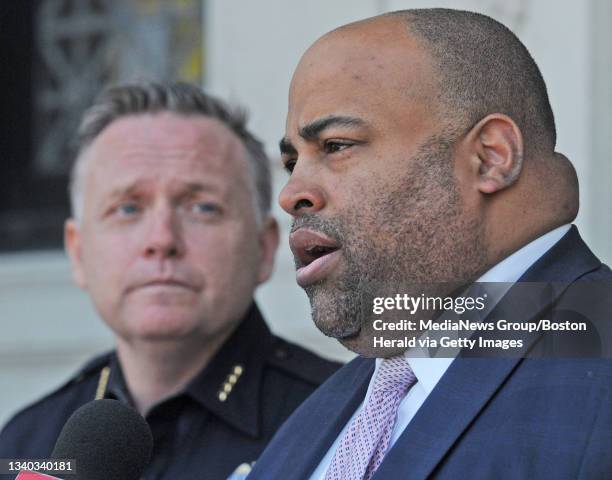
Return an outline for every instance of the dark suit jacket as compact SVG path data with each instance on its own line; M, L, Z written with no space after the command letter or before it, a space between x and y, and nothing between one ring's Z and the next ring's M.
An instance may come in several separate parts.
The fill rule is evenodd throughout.
M612 360L600 358L471 358L459 357L453 362L386 457L373 479L489 479L612 479ZM337 372L294 413L275 436L254 467L248 480L271 479L305 479L309 477L364 397L374 366L373 359L357 358ZM572 228L562 239L527 271L520 281L563 282L568 288L549 297L550 304L561 302L571 289L582 281L607 282L612 281L612 272L595 257L581 239L576 229ZM612 297L608 288L608 295L590 301L591 314L607 320L612 314ZM539 339L526 337L527 343L533 346Z

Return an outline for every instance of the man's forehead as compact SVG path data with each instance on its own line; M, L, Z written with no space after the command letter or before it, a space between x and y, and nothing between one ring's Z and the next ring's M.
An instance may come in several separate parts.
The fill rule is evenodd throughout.
M109 158L99 156L86 174L85 185L85 193L101 199L108 199L130 197L153 197L157 195L166 195L178 198L201 193L210 194L228 199L233 197L249 199L250 174L247 168L237 168L236 163L210 157L199 157L195 154L188 156L173 156L163 152L151 154Z
M87 185L99 183L96 179L105 178L105 182L112 183L113 187L142 182L150 178L165 181L169 179L182 179L186 182L197 177L205 178L209 182L245 185L250 174L246 150L238 138L227 128L218 121L202 116L187 116L163 112L165 113L128 116L116 120L105 129L84 152L82 161L87 165L82 173L87 177Z
M367 116L376 111L380 113L405 101L411 102L420 101L430 102L434 94L434 83L430 58L417 40L408 34L404 25L395 20L381 20L359 23L332 32L319 39L305 54L298 65L290 86L287 126L292 130L317 118L329 115L362 114Z
M128 148L132 145L169 146L207 146L211 148L226 148L239 141L231 131L217 120L203 115L186 115L170 112L160 112L129 115L116 119L105 128L93 141L91 145L100 144L107 146L121 148Z
M227 127L217 120L199 115L184 115L167 112L162 113L130 115L115 120L105 128L83 152L86 161L94 168L112 168L145 162L155 166L172 168L180 163L189 162L195 167L213 168L218 164L225 169L242 168L247 160L246 149L236 135Z

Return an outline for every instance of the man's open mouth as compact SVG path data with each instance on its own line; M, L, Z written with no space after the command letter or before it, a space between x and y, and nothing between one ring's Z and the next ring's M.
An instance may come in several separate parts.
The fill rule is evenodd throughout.
M337 263L340 257L340 245L333 239L321 233L305 228L300 228L291 234L289 239L290 247L295 257L297 272L296 279L299 285L303 287L322 281L333 269Z

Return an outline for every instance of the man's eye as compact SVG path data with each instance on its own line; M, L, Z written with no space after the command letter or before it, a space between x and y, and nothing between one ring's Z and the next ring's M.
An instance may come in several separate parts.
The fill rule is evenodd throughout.
M124 216L131 216L136 214L140 212L140 208L139 207L136 203L132 202L128 202L128 203L119 204L115 211Z
M193 213L204 214L215 214L220 213L220 209L218 205L208 202L197 202L191 205L191 210Z
M331 141L325 141L324 144L324 149L325 153L330 154L338 152L343 150L351 146L352 146L352 144L348 142L333 141L329 140Z
M297 160L295 159L289 159L284 163L284 167L286 171L290 174L292 173L294 169L297 162Z

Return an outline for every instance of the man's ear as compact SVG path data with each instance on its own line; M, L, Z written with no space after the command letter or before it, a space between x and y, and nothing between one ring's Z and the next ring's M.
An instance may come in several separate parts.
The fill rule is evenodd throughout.
M82 263L81 240L81 233L78 224L75 219L71 218L66 221L64 227L64 241L65 249L70 259L73 278L76 284L81 288L86 289L87 287Z
M279 244L279 227L277 222L273 217L269 217L264 220L264 224L259 234L259 238L261 253L261 259L259 268L258 283L260 284L268 280L273 272L275 255Z
M480 192L487 194L494 193L509 187L516 182L520 175L522 169L524 154L522 133L514 121L506 115L497 113L486 116L472 128L465 139L471 144L472 156L477 174L477 187Z

